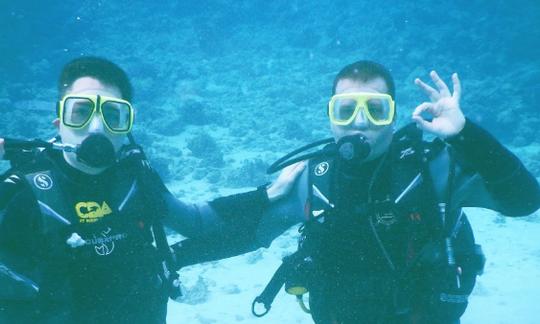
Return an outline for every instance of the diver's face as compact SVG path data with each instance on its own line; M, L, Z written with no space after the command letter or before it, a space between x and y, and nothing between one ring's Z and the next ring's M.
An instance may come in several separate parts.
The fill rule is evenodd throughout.
M60 121L56 120L55 123L58 128L62 143L74 145L80 145L90 134L101 134L108 138L112 143L116 153L117 153L125 142L126 134L115 134L110 132L105 125L100 113L95 113L88 124L82 128L73 128L66 126ZM76 80L68 90L65 95L98 95L118 98L122 98L120 90L116 87L103 84L99 80L89 77L83 77ZM102 170L93 169L83 164L77 160L75 153L69 153L65 152L64 156L67 162L72 166L84 172L95 174Z
M342 137L352 135L361 135L365 137L371 148L371 151L366 161L372 160L377 158L387 151L392 140L393 130L394 123L384 126L379 126L373 125L361 110L352 123L344 126L337 125L330 123L331 129L336 142ZM383 93L388 93L388 88L383 78L378 77L372 80L365 82L348 79L343 79L339 80L336 86L336 94L340 94L360 92Z

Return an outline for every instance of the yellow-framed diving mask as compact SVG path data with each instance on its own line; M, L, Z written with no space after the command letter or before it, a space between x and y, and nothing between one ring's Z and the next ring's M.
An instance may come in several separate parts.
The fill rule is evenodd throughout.
M71 128L80 129L88 125L95 113L99 112L106 127L111 133L120 134L130 133L133 124L134 116L133 108L129 102L122 99L97 95L84 95L79 94L75 95L68 94L61 99L58 104L58 113L60 121L66 126Z
M391 124L394 118L395 110L395 105L394 101L390 95L381 93L357 92L355 93L346 93L334 95L331 99L328 105L328 111L331 122L336 125L345 126L350 124L354 121L361 110L370 122L374 125L379 126L383 126Z

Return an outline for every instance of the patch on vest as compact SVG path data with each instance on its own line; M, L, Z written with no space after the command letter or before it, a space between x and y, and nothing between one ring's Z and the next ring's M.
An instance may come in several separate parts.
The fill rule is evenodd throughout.
M412 148L408 147L410 148L405 149L400 152L400 156L399 159L402 159L406 157L407 156L414 154L415 152Z
M53 186L53 182L52 178L49 175L42 173L35 175L33 179L33 182L36 187L41 190L48 190L52 188Z
M389 226L395 224L397 221L397 219L395 215L392 211L388 211L384 212L377 212L375 216L378 224L383 224L381 225Z
M105 201L101 205L96 202L79 202L75 205L75 209L77 214L79 218L79 223L93 223L107 215L112 213L112 211Z
M97 238L95 234L93 238L86 240L86 244L93 245L96 253L101 256L105 256L110 254L114 251L115 247L115 241L119 241L127 238L127 234L123 233L116 234L112 235L109 235L113 229L107 227L107 230L101 232L101 236Z
M329 163L327 162L320 162L314 169L314 174L317 176L321 176L327 173L327 172L329 168Z
M376 201L370 204L368 208L371 212L371 214L375 217L377 224L384 225L388 227L394 224L398 221L397 217L393 210L393 204L388 196L385 200L380 201Z

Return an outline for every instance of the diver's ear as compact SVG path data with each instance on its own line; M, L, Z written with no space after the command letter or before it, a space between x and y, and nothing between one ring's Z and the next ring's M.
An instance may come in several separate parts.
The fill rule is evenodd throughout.
M57 118L53 120L52 123L58 130L59 128L60 121L59 118Z

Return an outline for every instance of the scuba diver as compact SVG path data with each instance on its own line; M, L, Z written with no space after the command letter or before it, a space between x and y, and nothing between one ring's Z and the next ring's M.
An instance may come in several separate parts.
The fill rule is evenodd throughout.
M177 200L165 187L156 172L150 168L144 153L131 134L135 112L131 104L132 88L126 73L114 63L99 57L80 57L65 65L58 82L59 98L55 123L59 135L51 141L24 141L5 138L0 140L0 155L11 162L12 168L1 177L0 189L0 323L165 323L168 297L175 298L180 294L177 268L209 259L233 256L256 248L252 243L262 210L272 200L279 199L279 195L263 186L253 191L216 199L208 203L189 205ZM176 256L169 247L163 225L187 237L198 238L221 248L214 251L191 250L189 245L175 244Z
M389 71L380 64L370 61L359 61L343 68L336 76L327 110L333 138L310 145L305 148L326 144L321 150L299 156L304 147L277 161L268 171L273 172L288 165L274 184L285 188L284 183L294 183L294 189L283 199L273 204L261 219L262 225L283 222L282 228L301 222L298 250L285 259L262 293L253 301L252 312L257 316L264 316L283 284L287 292L296 296L303 309L310 313L315 323L380 323L449 324L459 323L478 275L482 273L485 260L480 245L476 244L472 230L462 207L480 207L492 209L508 216L530 215L540 207L540 189L536 179L515 156L487 132L465 117L460 107L461 84L457 74L452 74L453 92L434 70L430 74L434 87L416 78L415 83L430 98L415 109L412 115L413 123L395 132L396 109L394 81ZM260 237L270 240L277 235L278 226L259 226ZM423 132L436 137L433 141L423 140ZM305 303L302 296L309 291L309 308Z

